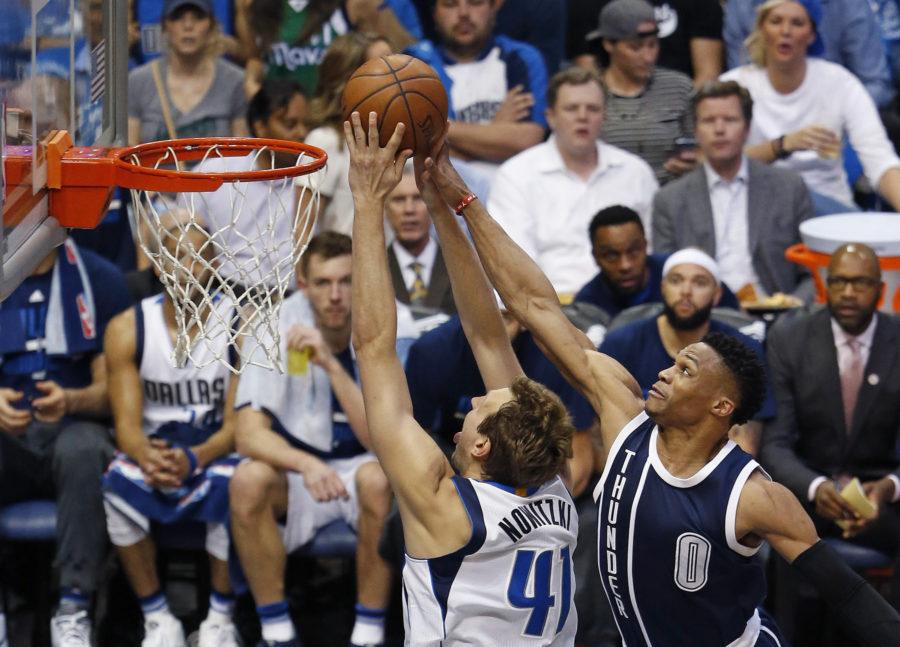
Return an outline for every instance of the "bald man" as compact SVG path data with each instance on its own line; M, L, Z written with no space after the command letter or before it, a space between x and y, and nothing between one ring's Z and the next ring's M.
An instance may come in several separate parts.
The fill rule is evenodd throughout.
M829 262L827 281L827 309L778 323L769 334L767 352L777 405L777 416L765 427L760 461L774 479L786 485L808 508L821 536L836 536L843 533L835 521L850 520L852 540L897 555L900 544L900 522L897 502L900 497L900 463L895 450L900 432L900 321L875 310L883 287L877 256L868 246L853 243L838 248ZM878 506L878 516L872 521L859 520L837 491L854 476L859 478L870 500ZM895 586L895 608L900 593Z

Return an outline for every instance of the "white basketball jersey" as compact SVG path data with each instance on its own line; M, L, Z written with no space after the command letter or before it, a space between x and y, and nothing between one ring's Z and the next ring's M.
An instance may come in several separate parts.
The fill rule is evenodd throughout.
M137 349L141 353L137 360L143 391L143 427L145 434L151 435L162 425L168 423L182 423L206 429L212 434L220 428L230 373L220 362L213 362L201 369L190 363L183 368L173 367L173 344L163 316L163 295L158 295L142 300L137 319ZM200 364L213 353L206 343L198 343L192 351ZM232 305L220 298L214 306L227 311Z
M572 561L578 534L577 514L567 489L558 477L531 492L517 492L507 486L455 476L454 481L473 525L471 539L466 546L452 554L438 558L416 559L407 556L403 576L403 598L407 645L418 647L482 646L487 647L540 646L569 647L574 644L577 616L573 601L575 584Z

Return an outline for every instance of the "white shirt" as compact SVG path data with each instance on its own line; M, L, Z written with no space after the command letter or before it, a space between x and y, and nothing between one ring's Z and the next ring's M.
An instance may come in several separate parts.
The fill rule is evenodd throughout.
M736 292L749 283L760 293L759 279L753 267L749 241L748 218L748 164L745 156L737 174L732 180L726 180L716 173L708 163L703 164L709 190L714 223L716 259L720 269L721 277L731 290Z
M597 273L597 267L591 253L588 226L595 213L605 207L620 204L634 209L641 216L645 229L649 235L652 198L659 185L649 165L637 156L602 142L597 142L598 165L586 181L566 168L553 137L547 141L530 148L511 158L500 167L494 180L488 205L490 213L512 239L537 263L560 294L573 294Z
M841 374L848 369L852 360L852 353L848 343L854 339L859 342L861 358L863 366L867 366L870 355L877 326L878 316L875 315L863 333L855 337L847 334L832 317L831 325L838 362L838 367ZM815 493L819 485L828 479L823 476L815 478L810 484L807 494L809 501L815 501ZM893 501L900 501L900 481L895 474L889 474L888 478L894 483L894 494Z
M421 275L426 287L430 285L430 279L437 254L438 247L433 238L429 237L428 243L421 253L415 257L407 250L395 240L392 244L392 247L397 259L403 279L408 291L412 290L416 275L411 265L416 262L422 265Z
M318 186L321 195L330 199L327 208L321 213L315 231L334 231L352 236L352 228L354 209L352 196L349 185L349 154L342 136L333 127L323 126L312 130L303 142L322 149L329 155L326 168L308 176L299 176L298 185L307 187Z
M862 164L866 177L875 188L885 171L893 167L900 167L900 162L886 134L874 102L859 80L842 66L817 58L808 58L805 79L793 93L779 94L771 84L765 69L754 65L741 66L722 75L722 80L735 80L748 89L754 101L752 121L748 144L753 145L772 140L810 125L820 125L830 129L840 136L847 135ZM776 164L800 173L810 190L825 195L848 205L852 205L852 197L842 159L821 159L815 151L799 151Z

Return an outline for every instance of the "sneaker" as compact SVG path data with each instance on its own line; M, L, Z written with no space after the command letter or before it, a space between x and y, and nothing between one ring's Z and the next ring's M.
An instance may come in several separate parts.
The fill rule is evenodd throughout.
M160 616L156 618L145 620L145 636L141 644L144 647L186 647L186 643L183 629L180 622L173 615L169 614Z
M80 610L73 613L63 613L59 611L51 618L51 642L54 647L91 647L91 623L86 610Z
M237 630L233 622L229 621L223 623L208 618L200 624L197 647L240 647L240 642Z

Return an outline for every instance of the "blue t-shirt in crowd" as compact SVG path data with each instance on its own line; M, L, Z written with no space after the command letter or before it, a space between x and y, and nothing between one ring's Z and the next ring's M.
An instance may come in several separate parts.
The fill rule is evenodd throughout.
M96 353L84 353L68 355L48 355L44 349L45 330L53 269L43 274L29 276L3 301L2 309L16 309L22 320L28 348L21 352L7 353L0 358L0 387L22 391L25 397L14 405L26 409L30 400L45 395L34 386L36 381L51 380L65 388L84 388L92 383L90 365ZM97 352L102 352L102 342L105 329L110 319L132 305L122 273L112 263L87 250L79 249L91 286L95 309Z
M645 398L649 390L658 379L658 374L675 363L664 347L658 328L656 316L631 323L608 333L598 351L615 359L627 369L638 382ZM719 332L736 338L752 349L757 355L761 363L766 366L765 353L760 343L732 327L711 319L709 332ZM766 396L761 408L754 418L756 420L765 420L773 418L775 414L775 403L771 387L767 380Z
M661 289L663 265L670 254L652 254L647 256L648 280L647 284L641 291L628 295L622 295L615 292L601 274L599 273L579 290L574 300L593 304L603 310L612 318L627 308L643 304L663 301ZM739 309L740 305L734 293L723 283L719 307Z
M479 56L476 62L482 66L481 73L476 77L486 84L494 84L498 77L506 80L506 92L519 85L533 95L534 102L528 120L546 127L545 111L546 107L547 70L541 53L531 45L499 34L491 39ZM453 105L453 81L444 68L454 65L454 61L437 45L428 40L423 40L409 47L405 52L426 62L436 70L447 91L449 105L448 118L469 123L483 123L491 120L502 102L496 101L478 101L466 107ZM476 96L483 85L476 88L468 88L467 94ZM493 86L484 88L485 93L493 97L496 93Z
M411 347L406 366L406 374L416 420L426 429L430 429L441 439L451 443L454 434L461 430L464 417L471 409L471 398L485 395L486 389L459 319L456 315L448 321L420 337ZM576 429L586 429L592 424L595 415L589 403L568 384L556 368L541 352L529 332L523 331L513 341L513 348L525 374L557 394L568 409Z

